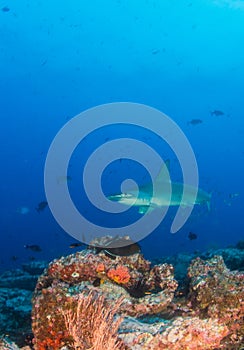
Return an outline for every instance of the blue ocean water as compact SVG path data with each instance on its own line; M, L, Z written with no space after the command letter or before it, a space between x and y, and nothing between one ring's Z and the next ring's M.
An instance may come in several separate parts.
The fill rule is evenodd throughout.
M151 0L60 1L0 0L0 76L1 156L0 269L4 270L34 259L50 260L73 252L68 246L75 240L59 226L48 207L37 213L38 202L46 201L44 185L44 168L48 149L57 132L73 117L89 108L102 104L116 102L132 102L149 105L161 111L174 120L186 135L194 151L198 163L200 188L212 194L210 212L206 205L196 206L186 224L175 234L170 234L170 226L177 208L171 208L163 223L141 243L145 256L149 258L230 245L234 245L243 238L243 209L244 189L243 185L244 87L244 2L240 0L197 0L193 1ZM92 150L109 140L129 136L149 144L164 159L170 159L173 181L182 181L182 172L173 151L161 140L146 130L130 127L111 126L105 130L100 130L81 142L68 171L68 186L78 209L88 211L88 216L95 221L123 225L123 220L98 214L83 197L82 182L82 170ZM119 160L110 165L102 177L105 194L116 192L122 180L129 176L140 182L144 178L148 179L148 175L140 164L127 160ZM24 245L40 245L41 252L25 249ZM188 232L197 233L197 239L189 241ZM137 213L130 212L129 219L137 218Z

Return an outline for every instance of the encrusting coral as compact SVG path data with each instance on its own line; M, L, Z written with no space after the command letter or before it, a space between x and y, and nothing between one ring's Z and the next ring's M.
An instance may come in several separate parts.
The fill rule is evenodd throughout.
M227 269L221 256L215 256L209 260L205 261L199 258L195 259L190 266L188 270L188 275L190 278L190 290L188 298L190 300L191 306L200 317L206 317L218 319L220 323L225 324L229 330L227 338L232 342L236 342L238 345L244 338L244 277L243 273Z
M243 274L229 271L226 267L221 257L215 257L209 260L205 261L198 258L193 260L188 270L188 288L184 295L176 293L177 285L173 275L173 267L169 264L159 264L152 267L149 262L143 258L142 254L137 252L127 256L117 256L112 258L102 250L95 252L91 248L51 262L43 275L39 278L33 298L32 323L35 350L56 350L60 349L103 350L113 349L140 350L164 350L168 349L177 350L242 350L244 329L243 320L244 313L243 306Z
M134 344L140 344L141 349L154 350L203 350L219 348L221 340L228 334L228 330L226 326L222 325L216 320L208 320L204 319L202 320L197 317L186 317L188 318L177 317L174 321L169 323L166 328L162 333L158 333L154 336L149 336L146 334L142 334L138 337L134 339ZM139 341L143 338L143 342Z
M50 349L56 349L66 344L70 344L70 335L67 331L63 317L59 316L69 307L69 303L72 297L72 302L81 295L93 291L98 297L103 294L105 304L115 307L118 299L122 296L123 300L119 305L117 310L119 314L134 316L138 316L146 314L154 314L166 308L172 300L178 283L173 279L173 268L168 264L157 265L151 268L149 262L144 259L142 255L138 253L128 256L118 256L113 260L102 251L98 255L90 250L86 250L54 261L49 266L44 274L39 278L33 298L32 325L33 331L35 338L35 349L39 350ZM55 311L60 308L60 304L64 311L59 313Z

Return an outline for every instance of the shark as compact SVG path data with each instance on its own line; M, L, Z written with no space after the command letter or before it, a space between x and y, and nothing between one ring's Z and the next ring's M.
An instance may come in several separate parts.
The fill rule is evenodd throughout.
M186 207L203 204L207 205L208 210L210 210L211 193L209 193L199 188L196 188L190 185L170 181L170 185L166 182L169 180L165 180L165 169L162 169L154 181L147 184L126 190L126 192L109 195L107 198L114 202L129 206L138 207L138 212L141 214L147 214L157 208L163 208L171 206L177 206ZM153 187L157 190L153 192ZM169 162L166 167L169 168ZM184 201L183 198L183 190L184 192Z

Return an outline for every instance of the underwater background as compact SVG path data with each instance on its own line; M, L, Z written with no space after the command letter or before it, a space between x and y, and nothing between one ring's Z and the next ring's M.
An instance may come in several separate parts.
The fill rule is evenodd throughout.
M244 2L240 0L195 0L191 1L157 0L56 1L0 0L0 78L1 154L0 271L13 268L31 260L48 260L75 252L68 247L75 241L57 224L48 206L36 211L41 203L46 201L44 186L44 168L46 156L51 142L62 126L74 116L87 109L101 104L115 102L133 102L145 104L158 109L174 120L185 133L195 153L199 169L200 188L212 194L210 211L205 205L196 206L186 224L175 234L170 234L170 227L176 208L171 208L162 224L150 235L140 243L145 257L152 258L184 252L202 251L211 247L220 248L232 245L243 239L243 218L244 110L243 104L244 88ZM66 179L58 179L67 182L79 210L87 206L90 217L96 220L96 212L82 199L82 168L94 147L116 137L121 137L121 130L110 128L105 132L97 133L81 143ZM122 179L133 176L140 182L145 173L141 167L126 160L113 163L104 178L104 191L108 194L117 190ZM127 129L127 134L150 144L163 159L170 159L173 181L181 181L181 170L173 152L161 141L146 131ZM109 226L117 222L117 218L109 217ZM195 233L194 239L189 239L189 232Z

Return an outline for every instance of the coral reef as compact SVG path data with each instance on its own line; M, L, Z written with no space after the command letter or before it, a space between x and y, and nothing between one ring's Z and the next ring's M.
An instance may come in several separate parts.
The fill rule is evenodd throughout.
M0 340L0 349L3 350L17 350L20 348L17 345L8 339L7 338L3 338L1 339ZM23 347L22 349L24 349Z
M220 256L205 261L199 258L194 259L188 269L187 293L176 292L177 284L173 276L173 266L166 263L153 266L138 253L127 256L117 256L111 259L102 249L98 254L89 249L54 261L50 263L45 273L39 278L34 295L32 316L36 350L54 350L67 346L75 349L73 331L67 325L71 323L67 321L71 310L76 315L73 319L77 319L77 310L80 298L88 298L92 293L95 306L102 296L105 309L117 310L112 313L123 317L118 330L118 341L122 349L152 349L194 350L217 349L241 349L244 329L243 320L244 313L243 306L243 274L228 270ZM95 325L103 318L91 310L89 315ZM88 324L82 323L79 328L87 334ZM82 345L80 349L89 349L89 346ZM100 348L105 350L109 346L104 344ZM82 320L90 318L82 316Z
M41 262L31 262L23 265L23 269L18 269L4 272L0 277L0 334L7 334L16 342L20 345L27 344L26 339L31 332L31 310L32 306L31 304L32 294L39 276L47 265L47 263Z
M34 295L32 316L33 320L33 330L35 337L35 349L40 350L47 348L56 349L70 342L70 335L67 331L63 317L59 317L62 313L56 313L57 308L62 304L63 312L70 307L71 299L77 298L80 294L92 291L97 294L97 299L101 294L105 298L104 302L113 307L115 307L119 297L123 297L123 302L119 304L118 313L123 315L138 316L157 313L165 309L172 301L177 284L173 277L173 267L167 264L158 265L151 268L149 262L144 259L142 255L137 253L129 256L117 256L116 259L111 259L102 251L96 254L90 250L86 250L54 261L50 264L45 273L39 278Z
M228 339L232 342L240 343L244 337L244 274L235 271L231 271L225 266L223 258L220 256L215 256L206 262L199 258L195 259L191 264L188 270L188 275L190 278L190 290L188 298L190 301L191 306L200 317L217 318L220 322L228 327Z
M35 287L38 277L39 276L29 274L23 270L19 269L15 269L17 270L7 271L2 274L0 278L0 288L16 288L28 290L33 290Z
M130 275L129 271L127 267L122 265L118 265L114 270L113 268L108 271L107 274L108 278L115 282L119 284L126 284L128 283L130 279ZM99 271L99 268L97 268L97 271Z
M240 250L244 250L244 240L240 240L238 243L237 241L236 248Z
M31 302L33 292L39 276L36 274L40 274L49 265L45 262L38 262L36 261L23 264L21 269L17 269L4 272L0 277L0 282L2 287L0 287L0 333L2 336L6 335L10 336L0 342L0 349L16 349L19 347L13 344L10 340L14 341L21 347L27 344L32 344L31 321L31 311L32 307ZM9 288L3 287L4 286L9 286Z
M226 326L219 323L218 320L210 319L201 319L197 317L188 317L186 318L179 317L165 324L161 322L157 323L158 328L160 324L161 331L157 331L156 334L149 330L146 332L142 329L140 332L136 331L125 334L120 334L121 338L128 347L129 349L138 350L142 349L149 350L166 350L170 349L175 350L197 350L218 349L223 338L228 334L228 330Z
M38 262L23 265L22 269L5 272L0 278L0 309L1 333L11 335L0 340L0 349L20 349L51 350L91 349L96 350L167 350L242 350L244 345L244 276L241 272L228 270L226 262L231 266L242 266L242 249L235 254L236 248L212 250L201 254L199 258L194 254L184 254L155 261L155 265L145 260L137 247L128 254L119 255L120 251L97 249L89 249L55 260L48 265L38 280L32 295L33 281L46 265ZM176 281L173 275L173 268L170 262L175 266L180 285ZM31 320L31 295L32 297L32 327L34 335L30 334ZM23 289L13 288L15 279L19 285ZM11 288L5 287L12 277ZM213 252L223 253L217 256ZM15 345L9 339L16 341Z
M212 250L210 250L201 254L200 257L205 260L208 259L212 258L217 255L222 256L227 267L231 270L236 270L243 271L244 269L244 249L240 247L242 246L242 241L241 241L237 243L236 248L231 247L231 248Z

